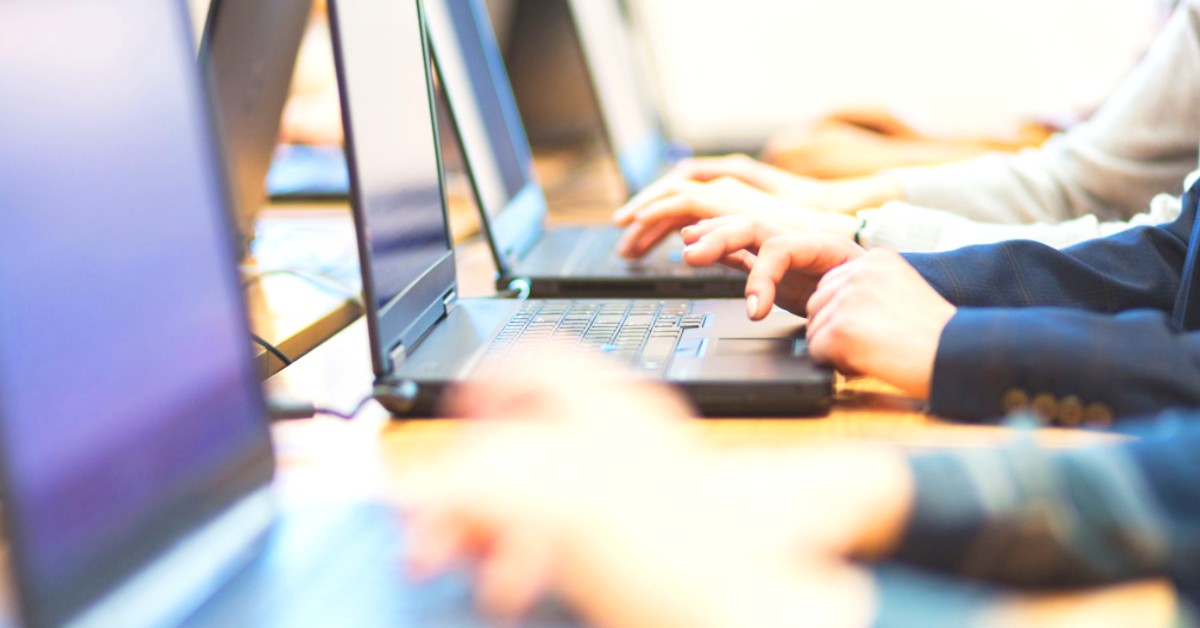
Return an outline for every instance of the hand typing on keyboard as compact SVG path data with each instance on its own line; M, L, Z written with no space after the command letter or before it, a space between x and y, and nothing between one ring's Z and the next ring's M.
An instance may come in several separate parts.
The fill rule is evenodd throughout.
M545 592L555 593L574 606L589 626L660 625L697 626L866 625L873 591L866 575L838 556L861 549L857 541L886 518L888 500L902 500L904 471L879 461L895 462L892 454L843 455L828 449L754 458L711 449L693 433L687 406L669 389L623 378L606 365L571 354L535 370L532 378L514 376L470 385L456 392L447 414L485 420L468 422L469 432L449 456L406 477L399 496L407 521L410 569L418 576L473 562L478 601L489 611L513 622ZM840 479L838 483L812 482L815 477Z
M846 374L862 374L882 379L917 397L928 398L941 333L958 310L927 283L921 275L899 254L881 250L868 252L846 240L822 234L792 233L742 216L709 220L684 230L685 258L692 265L722 263L740 267L748 272L746 290L748 315L754 320L762 320L776 304L796 314L809 316L807 336L809 350L814 359L830 363Z

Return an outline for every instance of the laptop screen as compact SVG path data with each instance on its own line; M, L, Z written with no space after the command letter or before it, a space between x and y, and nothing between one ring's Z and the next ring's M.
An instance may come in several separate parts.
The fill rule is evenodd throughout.
M426 7L437 67L470 172L477 200L484 213L486 231L502 273L510 270L507 265L526 254L540 236L547 210L546 201L535 175L532 154L485 4L482 0L429 0Z
M266 198L265 182L278 141L281 120L301 42L311 9L312 0L257 0L253 2L217 0L211 3L200 53L201 64L208 69L214 89L219 123L226 146L238 214L238 227L244 240L254 240L255 219Z
M590 74L606 130L623 176L634 193L650 183L660 174L666 159L665 144L652 100L645 92L644 77L639 72L630 33L618 0L570 0L572 15Z
M470 163L471 173L482 207L493 218L515 198L533 177L532 154L525 136L485 7L479 0L430 0L426 5L431 37L434 43L439 74L451 103L455 124Z
M0 450L8 531L27 617L41 624L58 624L229 504L269 480L272 464L256 370L251 357L224 188L182 3L117 1L99 2L38 0L0 3L0 79L6 87L0 102L0 329Z
M364 265L368 267L374 308L386 311L407 289L450 251L440 184L440 166L430 105L423 37L416 0L351 0L331 3L346 125L352 190L367 254Z

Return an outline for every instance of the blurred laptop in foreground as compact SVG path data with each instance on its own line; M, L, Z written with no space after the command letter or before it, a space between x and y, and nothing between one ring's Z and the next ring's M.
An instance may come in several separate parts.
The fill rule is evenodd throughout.
M23 624L31 626L266 625L439 625L473 623L466 586L452 579L410 586L398 571L399 534L391 510L374 503L323 504L319 510L279 514L272 494L273 456L238 278L228 191L182 3L41 1L0 4L0 76L9 88L0 104L0 241L0 482L5 490L3 515Z

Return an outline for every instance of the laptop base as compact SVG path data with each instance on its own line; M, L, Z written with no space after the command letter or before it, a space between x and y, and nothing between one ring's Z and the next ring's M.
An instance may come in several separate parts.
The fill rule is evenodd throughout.
M493 625L476 611L471 587L464 575L456 573L416 583L403 575L402 533L394 509L382 503L347 503L307 507L285 512L263 542L262 551L184 623L190 626L483 626ZM551 600L538 606L526 625L549 628L579 625L566 609Z
M741 381L714 382L708 385L696 384L682 386L679 390L703 418L721 419L738 418L783 418L814 419L824 417L833 407L833 387L822 383L780 384L769 387L757 386L748 391ZM380 399L381 404L389 412L394 420L436 420L448 417L441 412L444 396L462 382L429 381L418 383L419 393L414 402L396 406Z
M533 248L508 274L497 281L498 289L507 289L516 281L529 286L529 296L533 298L671 298L694 299L739 298L744 296L746 275L725 267L693 268L686 265L681 256L682 243L676 238L666 241L641 260L624 260L614 250L623 232L614 227L589 225L555 227L546 230Z
M711 417L781 417L818 416L827 413L832 405L835 377L831 368L815 364L806 354L803 321L780 310L758 324L747 320L742 300L692 300L690 313L707 321L703 327L684 330L673 358L662 375L652 377L678 389L689 400L700 414ZM520 309L538 303L563 303L555 300L532 300L468 299L458 301L451 311L395 370L384 377L389 381L411 381L418 391L412 407L383 404L399 419L438 417L441 398L456 385L469 380L490 346ZM635 303L656 302L652 300L631 300Z

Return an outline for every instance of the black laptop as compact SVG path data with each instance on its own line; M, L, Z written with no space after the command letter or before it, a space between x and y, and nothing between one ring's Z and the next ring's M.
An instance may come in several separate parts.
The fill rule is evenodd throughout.
M535 297L617 297L702 298L742 297L746 274L720 266L698 269L687 266L681 259L682 244L676 237L644 258L632 261L621 258L615 250L624 231L610 225L547 226L547 201L534 173L532 154L483 0L431 0L428 5L429 23L436 65L472 181L481 218L498 269L497 284L502 289L516 289Z
M330 503L281 517L271 489L273 459L259 381L251 354L221 165L196 64L183 2L29 0L0 3L0 138L0 396L0 483L4 488L3 520L19 606L11 620L30 626L473 626L467 589L461 579L406 583L397 558L402 538L391 510L377 504Z
M395 414L431 416L445 388L459 381L495 374L517 375L549 345L606 353L643 377L670 382L688 394L702 412L712 415L799 415L825 412L831 404L833 372L812 362L807 353L802 320L780 311L758 324L746 319L744 300L518 300L457 298L454 255L448 230L428 56L421 2L382 0L339 0L330 3L336 66L338 70L352 194L375 373L381 385L400 392L384 399Z

